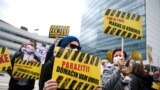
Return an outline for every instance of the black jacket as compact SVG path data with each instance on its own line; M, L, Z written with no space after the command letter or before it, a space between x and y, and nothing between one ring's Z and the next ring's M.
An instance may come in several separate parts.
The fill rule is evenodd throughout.
M131 79L131 81L129 85L130 90L152 90L148 88L147 82L147 78L144 78L136 74L130 74L129 76Z
M18 86L17 85L18 79L14 79L12 75L12 70L8 70L7 73L8 71L8 73L11 77L9 83L9 88L13 88ZM13 70L14 64L14 62L16 58L23 58L24 53L20 52L16 52L12 58L11 61L12 68ZM35 80L29 79L28 83L27 88L33 89L34 88ZM40 61L40 59L35 55L34 54L34 59L38 61L39 63Z
M50 61L49 61L45 64L43 69L41 75L39 82L39 90L43 90L44 84L44 83L52 78L53 65L54 61L54 60Z
M54 43L50 48L48 52L47 53L46 60L44 61L48 63L44 64L44 65L41 75L39 82L39 90L43 90L44 84L44 83L52 78L52 74L54 59L54 54L53 56L54 52L53 53L54 49L54 45L55 47ZM80 46L79 40L75 37L73 36L68 36L63 38L58 42L57 46L64 48L71 42L74 41L78 42L79 46ZM63 89L59 89L57 90L61 90Z
M44 65L45 64L49 61L52 61L53 56L53 52L55 45L56 44L52 44L48 50L46 56L45 61Z

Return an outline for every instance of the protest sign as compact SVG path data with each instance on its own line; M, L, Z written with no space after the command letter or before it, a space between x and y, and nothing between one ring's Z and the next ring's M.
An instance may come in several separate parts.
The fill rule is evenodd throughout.
M53 38L57 37L61 38L67 36L68 36L70 28L69 26L55 25L51 25L49 32L49 38Z
M132 59L133 58L136 60L142 60L142 55L139 51L133 50L131 52Z
M11 62L9 54L8 48L0 48L0 72L3 71L7 71L5 70L11 69Z
M42 64L38 62L32 62L25 60L19 59L21 58L16 58L14 63L13 74L12 72L13 76L21 77L21 78L36 79L40 79L41 70L42 66Z
M116 10L108 9L107 10L105 14L104 21L104 33L118 36L130 38L137 39L141 39L142 37L142 16L134 14L129 13Z
M109 60L111 64L112 63L113 63L112 57L113 59L112 55L113 51L112 50L108 50L106 53L107 60Z
M57 81L58 85L59 88L64 89L68 89L89 90L95 90L96 88L100 83L100 69L101 59L92 55L78 51L70 50L71 49L66 49L58 47L56 47L55 50L55 59L53 67L52 79Z

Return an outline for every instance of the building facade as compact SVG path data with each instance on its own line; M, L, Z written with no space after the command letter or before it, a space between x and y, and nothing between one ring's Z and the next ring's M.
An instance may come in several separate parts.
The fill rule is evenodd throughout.
M133 14L137 14L142 16L143 24L142 23L143 32L142 30L143 36L142 40L137 40L128 38L124 38L124 49L127 53L129 56L131 52L131 50L137 50L141 52L142 53L142 57L144 61L145 64L148 64L147 47L147 45L150 45L152 48L153 53L153 57L157 57L152 59L154 60L158 57L158 51L156 50L160 50L160 48L158 48L159 43L158 42L158 38L157 37L160 36L158 33L151 31L151 29L153 29L158 32L158 27L160 27L156 24L160 23L159 20L156 20L156 18L158 19L160 12L159 9L160 4L160 0L154 0L153 2L150 0L86 0L86 5L87 7L83 14L82 19L81 26L80 41L83 48L82 50L95 55L102 58L106 58L106 52L111 49L120 48L121 46L121 37L117 36L109 35L103 33L103 27L105 11L108 9L113 9L121 11L128 12ZM149 20L154 21L154 24L151 24L151 22L146 20ZM156 63L151 63L156 66L157 66ZM152 14L157 17L155 17L153 18ZM153 9L152 6L154 6L154 10L151 9ZM155 44L151 42L155 42L157 44ZM153 39L156 38L157 38L157 39Z
M38 35L33 33L29 33L28 31L17 28L10 24L2 20L0 20L0 47L5 47L9 48L9 52L12 57L14 53L20 48L21 44L23 44L29 42L31 40L35 40L37 43L37 45L46 44L46 48L48 48L52 43L53 45L53 40L50 38L45 37L41 36Z
M160 53L159 55L160 51L160 37L159 39L160 33L160 24L159 26L160 21L159 16L160 18L160 0L146 0L146 26L147 42L146 46L149 47L147 46L151 47L152 51L151 54L152 52L152 60L151 65L158 66L160 67ZM147 57L147 63L151 63L149 61L149 57ZM146 52L147 56L149 55ZM147 52L149 52L148 50L147 48Z

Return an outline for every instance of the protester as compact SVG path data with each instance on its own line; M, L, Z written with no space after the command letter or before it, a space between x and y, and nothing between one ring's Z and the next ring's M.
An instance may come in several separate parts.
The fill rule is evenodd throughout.
M107 59L102 59L101 68L101 74L102 76L103 71L107 66L109 62Z
M44 44L40 45L37 45L35 52L36 56L40 58L41 64L44 64L45 63L45 59L47 51L46 45Z
M132 90L150 90L147 85L147 74L144 69L143 65L138 63L134 63L133 66L133 68L131 74L129 74L129 76L131 79L131 80L129 84L129 89Z
M22 44L19 50L19 51L24 53L24 52L26 48L27 44Z
M108 67L105 69L104 70L102 76L102 89L105 90L126 90L123 88L126 88L122 81L124 77L123 73L124 73L125 62L127 58L127 55L125 51L123 51L123 55L122 56L122 52L120 48L118 49L116 49L114 50L112 56L113 54L112 58L113 56L112 60L113 58L113 65Z
M22 44L18 50L18 51L15 52L15 54L24 53L25 51L26 45L28 44L25 43L23 44Z
M52 75L53 66L54 62L54 56L52 60L53 61L48 61L44 67L44 69L43 69L41 77L39 83L39 90L56 90L58 86L57 82L56 81L51 79ZM59 46L63 48L66 48L71 49L77 51L79 51L81 49L80 46L79 40L75 37L73 36L68 36L66 37L65 37L59 41L57 46Z
M23 60L27 60L31 62L38 62L36 61L40 62L39 58L34 54L34 51L36 47L36 43L34 42L31 42L27 43L24 51L22 52L20 49L19 52L14 54L13 58L11 59L12 69L12 70L8 70L8 72L11 77L9 82L9 86L8 90L33 90L34 88L35 80L29 79L21 78L17 76L12 76L12 72L13 68L14 68L14 63L16 58L19 58Z
M159 81L160 83L160 70L159 72L158 70L154 72L153 75L154 81Z
M150 90L156 90L151 86L153 86L154 78L153 73L152 75L153 72L148 69L147 72L146 71L145 69L146 74L147 73L147 75L146 79L147 85L149 89Z

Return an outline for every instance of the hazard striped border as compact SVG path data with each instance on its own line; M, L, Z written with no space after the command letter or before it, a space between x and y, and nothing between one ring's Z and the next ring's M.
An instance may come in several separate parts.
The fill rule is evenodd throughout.
M92 65L98 67L99 63L100 63L101 59L92 55L85 53L73 50L69 50L69 48L67 52L65 49L66 48L59 47L57 51L56 50L55 55L57 58L61 58L68 59L73 61L77 61L81 63Z
M0 67L0 71L5 71L13 68L10 66L2 66L4 67ZM0 53L1 55L6 53L4 52L7 52L8 48L4 47L0 48ZM9 52L8 53L9 55ZM9 58L10 58L10 57L9 56Z
M60 47L56 47L55 56L57 58L62 58L68 60L75 61L80 63L87 64L91 66L98 67L98 65L102 64L101 63L101 59L92 55L88 54L89 53L84 53L82 52L69 49L67 49ZM58 87L60 87L60 89L69 88L71 90L95 90L96 88L93 84L81 82L81 81L74 80L73 78L65 77L61 75L59 75L56 80L58 84Z
M105 28L104 33L118 36L131 38L140 40L142 39L142 35L141 37L139 30L137 30L131 27L127 27L127 26L123 28L127 28L124 30L122 29L123 27L124 26L118 23L119 22L109 21L109 25ZM105 11L105 16L110 16L115 17L122 18L138 22L141 20L141 15L133 14L129 13L116 10L112 9L107 9L106 13ZM117 27L117 26L116 26L117 28L115 28L113 27L114 25L118 25L119 26ZM119 29L118 27L120 27L122 28L120 29ZM130 31L135 31L133 32L132 32ZM137 33L133 33L135 32L136 32ZM135 34L138 33L140 34Z
M51 25L49 33L49 38L53 38L58 37L62 38L66 36L68 36L70 28L70 26L66 26L56 25Z
M41 63L39 62L30 62L26 60L24 60L20 58L16 58L14 64L17 64L27 66L33 66L39 68L41 67ZM22 71L15 71L14 73L13 71L13 76L17 76L22 78L35 79L33 80L40 79L40 77L29 74L21 72Z

